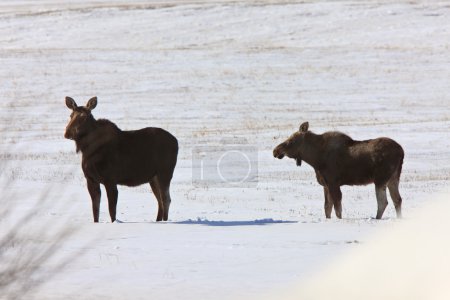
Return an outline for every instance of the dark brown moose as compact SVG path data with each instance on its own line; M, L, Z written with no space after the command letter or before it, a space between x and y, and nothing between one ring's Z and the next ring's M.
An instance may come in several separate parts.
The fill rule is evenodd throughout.
M299 131L294 133L284 142L278 145L273 151L274 157L281 159L285 156L295 159L298 166L304 161L314 168L318 183L324 187L325 203L324 207L326 218L330 218L333 205L337 217L342 219L342 207L341 203L342 195L340 185L366 185L371 183L375 184L378 208L376 218L381 219L387 205L386 187L388 188L396 210L397 217L401 219L401 209L402 199L398 190L404 155L402 147L394 140L384 137L362 141L356 141L342 133L334 131L321 134L315 134L308 130L309 123L305 122L300 127Z
M97 97L92 97L85 106L78 106L72 98L66 96L66 105L72 112L64 137L75 141L77 152L82 151L82 169L87 181L87 187L92 200L94 222L99 222L99 210L101 193L100 184L104 185L107 193L110 217L113 223L116 219L116 211L118 196L117 185L136 186L149 182L158 203L157 221L167 221L171 200L169 190L172 177L177 160L178 148L178 143L175 137L163 129L150 127L131 131L122 131L111 121L104 119L95 119L91 113L97 104Z

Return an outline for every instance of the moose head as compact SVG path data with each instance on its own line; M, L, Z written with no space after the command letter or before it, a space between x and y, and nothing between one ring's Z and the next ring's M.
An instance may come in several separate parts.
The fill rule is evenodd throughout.
M273 150L273 154L275 158L281 159L285 156L292 158L296 160L297 166L301 166L302 158L301 153L304 146L304 138L307 131L308 133L309 123L305 122L300 125L299 131L298 131L293 134L284 142L280 144Z
M66 128L64 137L68 139L75 140L87 134L89 130L95 122L95 120L91 113L92 110L96 107L97 103L97 97L93 97L87 102L86 106L77 106L76 102L70 97L66 97L65 99L67 107L73 111L70 116L70 120Z

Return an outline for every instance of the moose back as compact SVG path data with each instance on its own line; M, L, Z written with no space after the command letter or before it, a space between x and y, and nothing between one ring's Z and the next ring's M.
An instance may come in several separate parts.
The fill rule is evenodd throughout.
M116 211L118 196L117 185L137 186L145 183L149 183L158 203L157 221L167 221L171 200L169 188L177 160L178 148L177 139L171 134L163 129L150 127L131 131L122 131L111 121L104 119L96 120L91 112L97 106L97 97L92 97L85 106L78 106L72 98L66 96L66 106L73 111L65 131L65 138L75 141L77 152L82 152L82 169L87 181L87 186L92 202L94 222L98 222L101 192L100 184L104 185L107 193L109 212L112 222L116 221Z

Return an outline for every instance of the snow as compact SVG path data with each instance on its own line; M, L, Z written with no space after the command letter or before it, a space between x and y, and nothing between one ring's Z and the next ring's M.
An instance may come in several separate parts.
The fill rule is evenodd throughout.
M338 295L345 295L345 299L420 299L447 299L450 294L448 283L450 276L450 262L448 255L450 248L450 240L448 236L448 228L449 222L446 215L450 207L448 199L449 194L442 194L433 197L433 202L425 205L423 209L414 212L414 217L393 228L386 229L381 231L367 243L356 249L352 249L331 265L325 270L306 280L299 285L286 289L281 298L286 299L329 299Z
M450 44L450 6L439 2L327 1L73 1L63 4L56 0L36 1L1 1L0 6L0 177L5 211L0 212L2 237L18 226L22 245L2 243L1 271L8 267L7 259L47 249L57 240L58 246L51 257L37 266L32 278L48 278L26 296L38 299L136 299L257 298L305 279L346 253L370 242L374 234L399 226L391 201L381 221L373 220L376 210L374 186L343 187L343 220L324 218L322 188L316 183L313 169L305 164L298 168L293 160L272 158L272 149L294 132L303 121L309 121L311 131L340 130L359 140L387 135L402 144L406 154L400 186L406 220L432 200L431 194L449 191L450 157L449 50ZM180 146L179 158L171 188L172 202L168 223L156 223L156 202L148 185L135 188L119 187L118 223L110 225L104 188L99 224L93 224L88 193L73 142L62 137L70 113L64 103L64 96L71 96L80 104L97 95L99 104L93 113L98 118L109 118L124 130L150 126L166 128L178 138ZM257 173L247 185L220 185L215 181L205 185L195 183L198 166L196 149L234 150L242 145ZM55 238L71 229L61 241Z

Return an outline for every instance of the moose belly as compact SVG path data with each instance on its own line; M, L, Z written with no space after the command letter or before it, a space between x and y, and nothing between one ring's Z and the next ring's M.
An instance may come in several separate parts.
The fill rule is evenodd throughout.
M141 164L129 163L121 166L120 171L116 176L118 185L134 186L143 185L141 184L149 183L151 179L156 173L154 166L143 163Z
M148 180L144 180L141 178L125 178L118 181L119 186L120 185L122 185L132 187L138 186L143 184L148 183L150 182L150 178L146 179Z
M84 164L83 169L86 177L88 177L97 182L104 184L110 183L129 186L137 186L142 184L149 183L151 179L156 174L155 168L153 165L146 163L137 163L125 160L104 160L94 163L88 163Z
M362 163L358 164L353 164L349 165L341 170L340 178L339 182L343 185L365 185L370 184L374 182L374 167L369 164Z
M370 184L374 182L374 179L369 177L360 177L358 178L346 178L340 183L343 185L366 185Z

